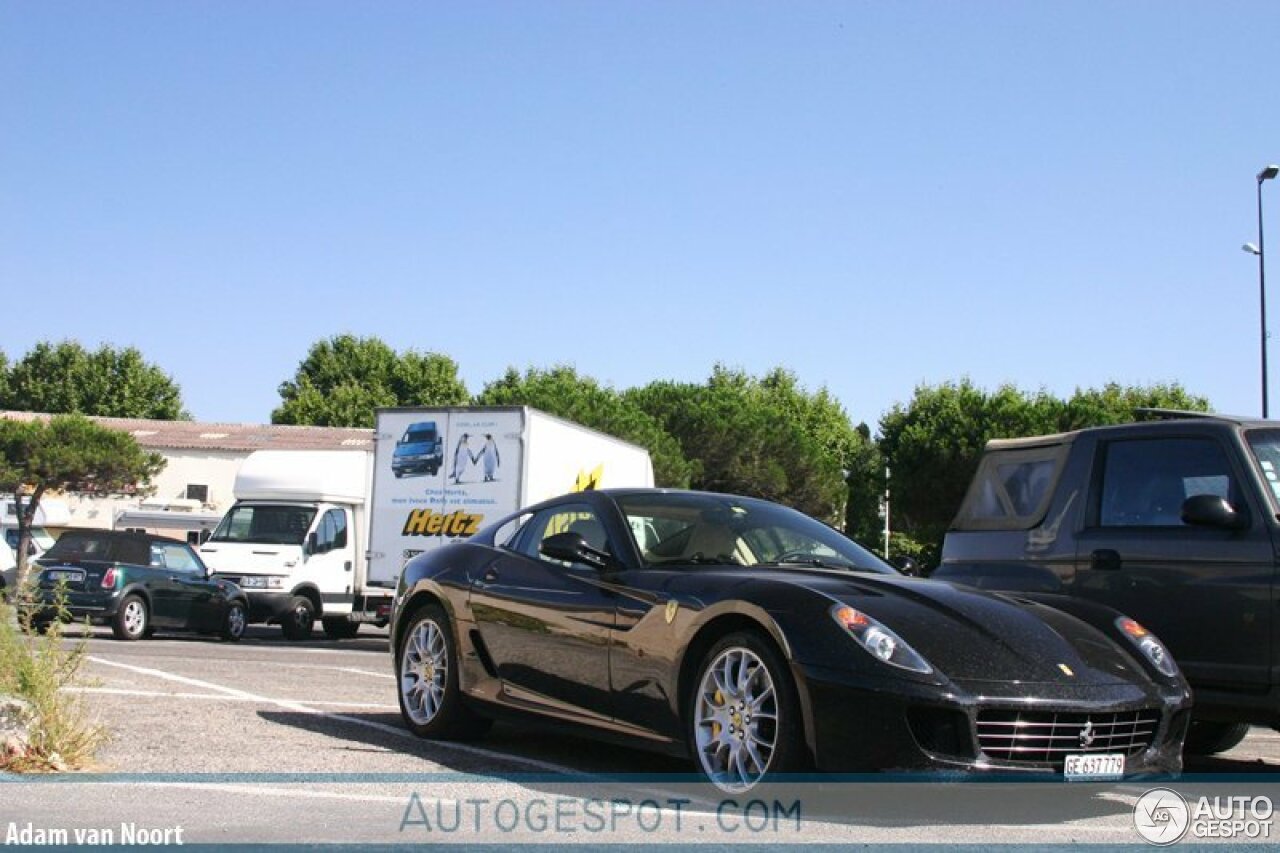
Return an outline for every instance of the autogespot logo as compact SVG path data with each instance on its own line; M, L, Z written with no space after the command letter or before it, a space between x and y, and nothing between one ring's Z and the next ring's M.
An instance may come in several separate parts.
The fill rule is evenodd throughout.
M1189 828L1190 820L1190 810L1186 801L1181 795L1169 789L1157 788L1147 792L1140 797L1135 805L1134 818L1135 827L1139 833L1147 842L1162 846L1172 844L1183 838Z

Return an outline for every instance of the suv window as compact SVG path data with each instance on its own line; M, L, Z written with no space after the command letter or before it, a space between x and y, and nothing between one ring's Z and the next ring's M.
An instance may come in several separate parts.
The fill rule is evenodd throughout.
M1044 516L1068 448L1065 444L1041 446L989 452L984 456L955 521L953 528L975 530L1028 529L1036 525Z
M1202 493L1224 497L1235 507L1240 508L1239 492L1225 450L1213 439L1184 438L1119 440L1107 443L1104 448L1104 465L1098 510L1098 524L1104 527L1115 526L1171 527L1182 526L1181 509L1186 498Z

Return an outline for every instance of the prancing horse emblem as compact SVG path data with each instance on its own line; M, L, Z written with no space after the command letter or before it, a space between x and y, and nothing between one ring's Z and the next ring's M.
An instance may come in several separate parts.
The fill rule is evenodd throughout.
M1081 748L1087 748L1092 745L1096 737L1091 719L1079 733L1079 740Z
M665 608L665 619L668 624L672 623L678 610L679 605L676 600L672 599L667 602Z

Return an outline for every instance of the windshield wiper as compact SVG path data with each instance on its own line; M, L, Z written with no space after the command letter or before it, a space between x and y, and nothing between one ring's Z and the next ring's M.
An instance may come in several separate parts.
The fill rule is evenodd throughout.
M789 557L782 560L763 562L757 565L772 566L786 566L793 565L846 570L859 570L859 567L854 564L843 561L836 562L824 560L817 557Z
M741 565L737 561L721 559L713 557L708 557L700 554L696 554L691 556L655 561L651 561L647 564L652 567L657 567L682 564L711 565Z

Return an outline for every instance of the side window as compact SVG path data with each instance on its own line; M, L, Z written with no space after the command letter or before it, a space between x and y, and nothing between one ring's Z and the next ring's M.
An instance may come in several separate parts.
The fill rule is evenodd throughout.
M149 555L148 566L156 568L166 568L164 548L161 544L151 544L149 551Z
M496 531L494 537L494 542L497 547L507 550L516 550L516 544L529 521L534 516L530 513L523 513L509 520Z
M182 545L166 545L161 546L165 568L185 572L195 572L199 567L189 549Z
M1240 493L1231 470L1228 457L1216 441L1209 439L1176 438L1172 439L1139 439L1110 442L1106 445L1100 495L1098 523L1102 526L1182 527L1181 506L1187 498L1201 493L1222 496L1241 509Z
M318 552L327 552L337 548L345 547L347 539L346 515L344 510L338 509L331 509L325 513L317 529L316 546Z
M578 532L589 545L598 550L612 553L603 525L590 507L584 504L574 504L543 511L529 522L530 534L519 538L518 551L532 558L560 564L560 561L551 560L540 553L539 549L542 542L551 536L565 532Z
M333 526L332 547L336 549L345 548L347 544L347 518L345 510L337 509L329 511L328 516L331 517Z

